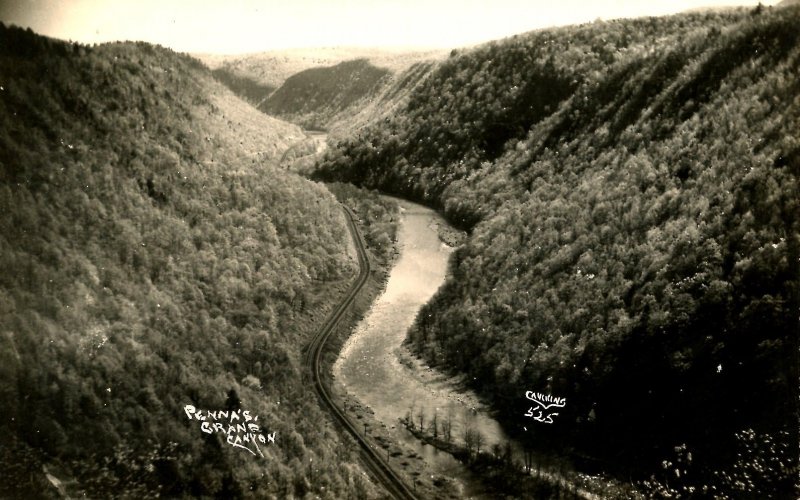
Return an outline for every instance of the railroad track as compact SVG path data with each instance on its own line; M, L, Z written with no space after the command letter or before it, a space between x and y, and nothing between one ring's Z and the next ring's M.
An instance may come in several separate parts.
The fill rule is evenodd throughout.
M311 341L305 355L305 364L309 367L314 387L324 407L331 413L338 424L352 435L359 445L363 462L374 476L395 499L417 499L415 495L389 466L377 451L373 449L356 427L347 417L342 409L336 405L327 386L323 383L321 369L321 356L325 345L332 332L352 303L357 294L368 280L371 269L362 238L355 224L355 217L350 209L343 206L349 230L358 254L359 274L348 290L346 296L330 314L323 325Z

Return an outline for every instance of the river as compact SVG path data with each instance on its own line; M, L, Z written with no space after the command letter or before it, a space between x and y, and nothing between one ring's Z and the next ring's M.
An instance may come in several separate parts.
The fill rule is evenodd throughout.
M334 377L341 389L373 410L375 418L384 424L394 439L412 447L427 463L431 472L453 478L464 497L479 497L480 488L464 467L450 455L418 441L399 424L399 419L411 412L415 420L422 409L426 428L435 414L439 422L448 418L452 423L452 434L454 442L462 442L464 429L468 425L484 434L486 451L495 443L503 443L507 438L498 423L492 419L473 393L463 389L463 384L428 367L412 357L402 343L421 306L431 298L444 281L452 248L440 241L438 227L447 223L431 209L398 199L401 209L398 234L399 257L390 273L386 288L345 344L333 368Z

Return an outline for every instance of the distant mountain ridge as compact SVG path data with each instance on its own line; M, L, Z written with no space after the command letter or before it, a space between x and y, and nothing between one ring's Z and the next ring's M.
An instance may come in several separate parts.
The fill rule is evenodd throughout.
M393 73L400 73L418 62L426 60L438 60L446 57L448 51L441 49L421 50L397 48L332 47L328 48L289 49L242 55L218 55L196 54L196 57L213 70L224 69L234 75L249 79L259 84L278 88L291 76L308 69L323 67L331 67L343 62L364 59L374 66L387 69Z
M341 63L334 66L307 69L289 77L284 84L259 105L259 109L267 113L301 125L308 129L325 128L331 118L359 101L377 92L380 86L386 83L391 75L390 70L374 67L365 58Z
M401 97L412 83L422 79L421 68L431 68L433 63L444 58L448 52L444 50L417 51L344 47L340 48L287 50L240 56L198 56L211 68L219 80L262 111L312 129L324 129L338 135L385 114L385 109L393 109L396 104L387 100L388 96Z
M216 79L225 85L238 96L252 105L257 107L263 103L276 89L276 87L260 84L253 80L246 77L241 77L234 74L224 68L212 69L212 73Z

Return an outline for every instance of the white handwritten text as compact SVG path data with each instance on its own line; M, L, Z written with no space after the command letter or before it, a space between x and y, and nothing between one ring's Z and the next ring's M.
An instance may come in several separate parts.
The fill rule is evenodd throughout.
M258 416L252 416L248 410L220 410L216 411L204 410L199 410L192 405L185 405L184 410L189 420L196 420L201 422L200 428L202 432L209 434L219 433L226 435L226 442L232 446L244 449L254 455L264 456L258 444L275 443L276 432L269 433L265 436L258 423Z
M553 424L553 417L559 415L559 412L554 412L550 409L564 408L566 404L566 399L531 391L527 391L525 395L527 399L531 400L535 403L525 414L526 417L530 417L539 422Z

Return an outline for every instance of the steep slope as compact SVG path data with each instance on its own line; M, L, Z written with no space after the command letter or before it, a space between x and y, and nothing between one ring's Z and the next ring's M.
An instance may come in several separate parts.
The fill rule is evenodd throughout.
M441 50L415 51L400 49L348 47L334 47L330 48L288 49L236 56L232 55L227 56L203 54L195 55L212 70L223 70L234 76L247 79L257 84L278 89L291 76L306 70L316 68L331 67L343 62L364 59L374 66L387 69L394 74L400 73L417 63L423 61L440 59L446 55L446 51Z
M64 494L95 498L173 496L363 496L371 491L346 447L320 423L324 418L313 397L306 397L300 371L300 350L315 324L354 274L356 263L347 248L347 233L340 207L325 188L270 166L302 134L298 128L259 113L229 93L198 61L157 46L125 43L89 47L52 40L0 23L0 305L0 408L0 496L18 498L49 496L44 471ZM185 404L204 410L249 410L265 435L274 433L275 441L260 444L264 457L230 445L222 435L203 432L200 421L187 419Z
M362 60L342 63L334 67L309 70L292 77L259 108L266 112L302 125L308 129L324 129L332 140L342 138L372 122L378 121L390 116L406 103L413 90L429 76L435 66L434 62L421 62L398 74L391 74Z
M432 73L437 64L433 61L417 62L409 68L399 73L391 74L376 91L367 95L362 99L333 115L325 124L328 131L328 137L333 140L341 139L373 122L381 121L391 116L405 105L415 89Z
M359 101L375 93L390 74L389 70L377 68L364 59L344 62L331 67L309 69L289 77L280 88L273 92L258 108L271 115L280 117L299 124L308 129L322 128L331 118Z
M246 77L239 76L224 68L219 68L211 71L215 78L222 83L238 96L249 103L254 106L258 106L266 100L277 88L273 86L260 84L253 80Z
M202 60L214 70L214 75L238 95L247 100L266 113L297 123L308 129L326 130L337 138L369 122L389 115L393 109L402 104L409 91L427 76L435 61L445 57L445 51L441 50L419 52L398 50L349 48L332 48L328 49L301 49L255 54L241 57L201 56Z
M450 281L420 314L410 337L414 347L429 361L462 373L491 400L499 413L529 446L591 458L593 467L641 477L658 474L647 487L659 495L668 487L684 495L713 486L730 497L776 490L780 498L793 496L797 464L798 296L800 137L800 45L797 8L785 7L626 20L534 32L455 54L433 71L396 115L335 144L318 166L318 178L343 180L405 196L441 208L451 221L472 231L469 242L455 253ZM544 426L525 416L527 389L566 398L567 404L553 425Z

